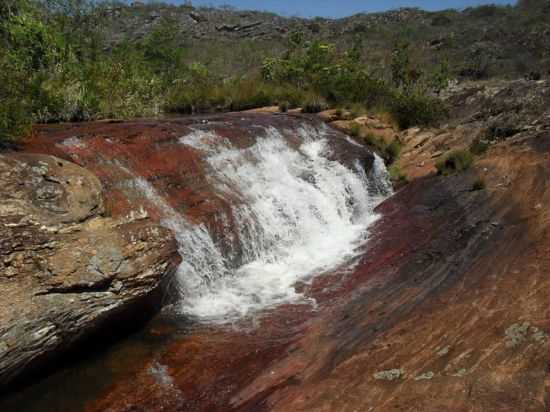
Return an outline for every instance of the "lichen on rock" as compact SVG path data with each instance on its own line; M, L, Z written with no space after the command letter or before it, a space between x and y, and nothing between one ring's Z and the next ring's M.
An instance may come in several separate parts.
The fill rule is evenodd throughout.
M513 324L505 330L505 337L506 347L510 348L514 348L519 346L524 343L531 341L537 343L543 343L547 337L546 333L538 328L533 326L528 322L519 323Z
M390 369L392 370L387 370L374 373L373 377L377 380L381 380L392 381L400 379L404 376L405 373L403 369Z

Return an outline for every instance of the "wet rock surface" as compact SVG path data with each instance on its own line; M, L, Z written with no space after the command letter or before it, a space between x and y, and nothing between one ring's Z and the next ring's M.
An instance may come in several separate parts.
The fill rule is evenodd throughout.
M308 127L320 130L331 139L331 152L328 159L337 159L352 169L357 160L369 171L374 159L371 151L350 141L341 133L330 128L314 117L303 115L267 115L255 113L235 113L231 114L157 120L139 120L132 122L101 122L67 125L44 126L37 129L37 137L26 144L26 150L39 153L49 153L74 162L90 170L98 176L104 188L106 207L114 217L121 217L144 210L153 220L166 217L152 199L151 193L145 196L141 182L148 181L156 193L166 200L166 205L196 225L203 224L223 251L224 255L238 264L241 254L238 238L226 235L240 233L231 210L243 200L230 194L220 194L209 177L208 146L225 145L224 140L230 143L233 148L242 150L251 147L270 130L280 131L288 145L298 148ZM193 141L189 144L181 143L185 137ZM198 135L205 132L207 137L204 141Z
M550 359L548 295L550 263L547 257L550 250L549 223L550 187L548 183L550 156L547 134L535 130L495 142L470 171L450 177L434 176L434 169L407 166L424 170L412 178L412 182L378 208L383 217L376 225L366 253L351 274L334 273L315 279L312 284L299 286L319 302L315 312L303 307L280 308L262 318L256 330L197 330L170 345L131 379L116 382L101 398L88 406L87 411L166 410L199 411L333 411L364 410L481 411L504 410L546 411L550 404L548 363ZM425 133L426 147L437 147L437 134L429 130L408 131L402 136L405 155L419 149L407 136ZM150 371L154 361L162 362L172 380L169 388L155 380ZM460 139L461 125L450 127L447 151L470 143ZM486 190L472 191L473 182L481 177L486 181ZM133 383L136 375L146 391L135 389ZM477 124L479 133L487 127L487 122Z
M411 129L398 135L404 146L400 164L412 182L378 207L381 218L374 226L364 254L352 270L332 272L295 287L316 300L318 305L287 305L268 311L253 321L221 327L196 325L163 331L153 324L147 333L173 335L165 345L138 357L131 370L119 376L80 405L87 412L112 411L389 411L408 410L435 411L546 411L550 406L550 277L550 182L550 138L546 128L544 99L535 98L527 111L505 108L498 114L490 109L503 101L486 98L493 85L479 84L461 94L472 97L466 115L456 110L448 124L439 129ZM102 148L101 153L123 154L145 140L155 149L176 138L197 120L187 119L152 124L141 122L126 124L118 132L116 124L101 123L64 129L48 126L42 131L56 141L36 140L27 150L49 150L93 168L116 199L125 198L109 185L108 162L92 162L91 152L65 151L67 139L78 134L79 139L67 141L90 148L102 141L120 139L117 150ZM514 126L522 132L492 140L489 149L477 158L472 170L447 177L435 176L435 159L456 148L468 147L475 137L485 136L491 122L518 113ZM149 162L144 150L141 174L155 169L160 177L178 163L169 159ZM196 218L208 220L205 209L189 207L189 196L170 198ZM545 88L535 89L508 82L508 96L540 95ZM110 208L122 217L127 213L128 204L121 201ZM262 115L253 121L269 123L284 117ZM474 182L482 177L486 189L473 191ZM229 118L230 127L220 127L220 133L228 136L235 123ZM246 145L246 132L234 135ZM462 96L453 107L460 108L465 104ZM152 216L155 209L145 207Z
M35 371L57 355L72 347L75 342L108 325L110 320L126 313L131 305L136 304L157 290L163 278L173 270L178 261L171 233L157 225L144 220L114 220L103 216L105 211L101 184L93 174L72 163L52 156L12 153L0 155L0 184L2 188L2 199L0 204L0 286L3 296L0 302L0 384L4 388L16 379Z
M546 411L548 407L548 362L550 354L548 300L548 274L550 263L546 256L550 246L548 209L538 206L550 201L547 174L550 152L541 153L535 139L519 144L497 146L474 170L453 178L420 177L378 208L383 217L378 223L361 263L350 274L334 273L316 279L312 284L301 286L319 302L315 312L306 307L283 307L267 314L252 328L199 328L176 340L143 364L136 373L115 383L87 407L86 411L180 411L276 411L418 410L427 411L506 410ZM472 181L486 168L487 191L471 192ZM151 374L156 362L164 366L170 385ZM499 185L504 175L510 185Z

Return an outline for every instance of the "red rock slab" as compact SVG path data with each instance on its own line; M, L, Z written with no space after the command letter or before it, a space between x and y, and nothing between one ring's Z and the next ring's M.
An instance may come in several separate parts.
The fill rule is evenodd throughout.
M471 172L452 177L434 177L418 179L378 208L384 217L376 224L363 260L352 272L322 276L303 288L320 303L316 309L286 306L265 314L255 329L202 329L171 345L159 361L166 366L173 386L168 390L157 387L147 368L138 374L138 378L118 382L88 407L89 411L341 411L545 411L550 408L550 210L550 187L547 175L550 165L550 148L532 141L516 145L500 145ZM472 192L472 182L483 173L488 190Z
M237 233L231 209L241 200L219 194L209 178L207 152L180 143L180 138L198 130L214 133L212 139L216 142L230 141L233 147L243 149L251 146L264 135L266 128L274 128L281 132L291 146L298 146L303 140L297 130L305 124L317 128L325 127L323 123L314 117L295 115L276 115L235 113L220 115L177 119L143 120L124 122L97 122L59 125L44 125L36 127L34 136L24 143L23 151L53 154L61 158L73 161L93 172L101 181L105 194L105 206L107 213L115 217L123 217L142 209L146 210L149 216L158 221L167 214L157 204L133 186L135 179L145 179L162 198L167 205L192 222L205 225L218 243L226 250L235 249L235 244L228 244L229 238L224 234L227 230ZM332 140L333 156L352 165L358 158L368 167L372 162L372 154L366 149L362 150L348 141L342 133L326 128L326 134ZM238 249L233 255L239 255Z

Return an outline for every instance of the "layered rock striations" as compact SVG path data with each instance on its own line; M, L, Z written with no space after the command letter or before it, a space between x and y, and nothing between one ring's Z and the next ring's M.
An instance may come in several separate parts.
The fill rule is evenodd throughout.
M89 403L88 411L125 411L130 404L134 410L243 411L502 411L547 411L550 406L550 315L549 311L550 191L550 133L546 102L547 84L521 81L469 85L456 93L451 120L441 129L413 129L399 134L404 146L400 165L409 175L412 182L377 208L382 217L375 225L366 255L351 273L336 273L318 277L309 285L297 285L318 302L314 314L304 307L280 308L261 320L258 331L205 330L177 341L145 365L137 377L141 389L135 389L135 376L115 383L97 401ZM453 149L467 149L477 137L488 140L488 148L468 171L444 177L435 175L434 163ZM171 385L164 384L150 372L156 363L163 364ZM516 133L494 134L495 127L513 127ZM482 191L474 184L481 179L485 183Z
M439 129L412 129L397 133L404 147L398 164L412 182L376 209L382 218L373 225L367 249L353 270L331 272L295 287L318 303L314 305L286 305L265 313L252 328L198 328L176 337L160 351L141 361L135 370L105 388L82 408L88 411L330 411L502 411L547 411L550 406L550 277L550 179L550 127L547 82L509 82L467 84L446 98L452 112L448 123ZM214 222L226 203L215 196L203 179L204 167L196 153L177 146L178 137L203 124L200 118L159 122L105 123L57 127L48 125L27 149L55 154L90 168L98 175L110 196L104 203L117 221L143 206L134 217L159 214L146 200L133 199L126 187L113 182L131 179L119 165L131 164L136 174L146 177L166 196L172 206L198 222ZM454 150L468 150L477 139L488 145L469 170L447 176L436 176L435 163ZM218 135L238 141L243 148L252 141L247 116L235 115L208 118ZM83 197L76 219L83 233L93 230L93 222L110 220L98 216L101 201ZM49 208L65 206L51 201L53 189L33 190ZM285 116L255 116L253 124L281 124ZM363 119L364 126L395 139L389 128L376 126L371 119ZM48 253L49 233L41 244L39 235L29 236ZM49 333L48 326L35 330L31 337ZM43 281L37 290L49 291L53 284ZM176 178L185 183L186 193L174 185ZM51 295L44 291L33 298L39 300ZM122 225L142 225L141 221Z
M12 383L15 379L35 371L47 361L72 347L74 343L106 326L118 325L113 320L120 316L137 319L143 308L138 305L157 291L162 281L175 267L178 259L171 233L141 216L130 216L113 219L106 217L101 182L90 172L70 162L46 155L11 153L0 155L0 185L3 189L0 204L0 288L2 295L0 302L0 387Z

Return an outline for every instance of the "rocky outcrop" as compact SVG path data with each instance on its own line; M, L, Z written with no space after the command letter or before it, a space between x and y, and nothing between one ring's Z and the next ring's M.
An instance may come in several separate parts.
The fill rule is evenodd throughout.
M431 175L436 171L435 165L445 157L451 150L488 150L510 144L522 144L527 140L544 141L550 128L550 82L546 80L532 81L523 79L511 81L466 82L455 86L446 91L442 97L449 110L451 115L446 124L438 128L413 128L400 133L399 138L404 147L398 162L400 168L410 179L414 179Z
M397 410L444 411L547 411L550 406L549 388L550 331L549 314L550 189L548 174L550 167L550 142L543 83L469 84L451 107L453 118L441 129L411 129L400 135L404 146L400 165L411 175L411 182L377 209L383 217L375 224L365 256L352 272L330 274L316 278L309 284L296 286L318 301L314 313L304 307L278 308L261 320L255 330L200 330L174 342L143 365L139 374L117 381L86 409L90 412L138 410L153 411L185 409L191 411L386 411ZM467 148L473 139L485 134L492 121L516 115L517 134L491 140L488 151L478 157L471 170L447 177L435 175L434 159L450 150ZM474 182L482 178L486 189L474 191ZM502 106L515 100L530 104ZM153 373L162 365L163 379ZM496 91L502 95L497 101L489 97Z
M97 122L66 125L44 125L36 128L36 137L26 143L26 150L38 153L48 153L74 162L94 172L102 182L106 194L105 205L114 218L121 218L134 211L145 210L153 219L167 218L167 214L180 214L181 218L195 224L204 224L225 257L238 267L242 254L241 243L238 239L239 228L231 209L243 201L240 197L219 192L209 177L208 148L208 144L219 144L226 140L236 149L245 149L251 147L271 129L280 131L289 144L296 146L303 140L299 133L302 127L321 128L332 141L333 155L351 168L359 160L368 171L373 161L372 153L366 148L352 143L342 134L327 127L315 117L297 114L288 114L269 116L257 113L235 113L228 114L157 120L140 120L125 122ZM196 140L195 146L181 143L187 135ZM210 140L204 141L196 137L197 133L207 133Z
M550 406L549 385L550 335L550 208L550 128L547 83L522 81L466 84L445 97L453 115L440 129L411 129L398 134L404 148L398 164L412 181L377 209L382 218L373 225L364 255L351 270L337 271L295 285L318 305L287 305L271 310L249 327L194 328L174 337L159 351L141 356L134 370L89 397L82 409L89 412L144 411L370 411L414 410L427 411L547 411ZM94 169L110 196L104 202L117 220L124 218L141 199L128 200L124 185L112 184L123 172L119 164L131 164L138 175L148 177L174 207L201 222L214 220L224 204L215 198L204 181L200 156L175 144L182 135L207 124L220 135L244 147L254 140L253 124L282 126L290 121L285 116L241 114L156 122L142 121L122 124L96 123L85 125L44 126L26 150L49 151ZM437 176L433 164L451 150L468 148L475 139L486 139L488 146L469 170L449 176ZM88 217L91 206L84 206L78 214L85 228L98 219ZM391 128L364 118L364 126L383 132ZM187 193L172 185L177 179L186 181ZM150 331L151 336L174 333L158 327ZM362 149L342 145L342 154ZM39 196L47 200L55 191L48 189ZM512 127L515 133L496 131L499 127ZM142 204L148 214L155 214L153 206ZM480 178L485 182L484 189L474 188ZM99 202L82 199L83 205Z
M134 214L114 220L105 216L104 200L100 181L88 171L72 163L52 156L10 153L0 155L0 185L3 189L0 204L0 288L2 295L0 302L0 386L4 386L44 365L46 361L72 347L74 343L106 326L118 328L111 320L128 314L129 309L140 310L138 305L158 289L162 281L175 267L177 256L171 233L146 219L146 214Z

